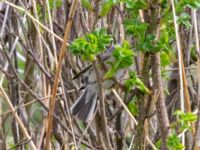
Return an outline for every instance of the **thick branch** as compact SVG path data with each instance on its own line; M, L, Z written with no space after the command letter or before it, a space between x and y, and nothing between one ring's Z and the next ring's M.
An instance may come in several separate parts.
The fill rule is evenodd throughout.
M166 108L164 95L163 88L162 80L161 76L161 72L160 67L161 69L160 62L160 56L158 52L157 54L153 54L153 56L151 58L152 69L153 75L152 73L153 83L153 91L156 92L157 90L161 92L160 93L156 104L157 115L159 122L159 124L160 128L163 147L162 148L166 150L167 149L166 142L167 137L169 133L169 126L170 126L167 113L167 109Z

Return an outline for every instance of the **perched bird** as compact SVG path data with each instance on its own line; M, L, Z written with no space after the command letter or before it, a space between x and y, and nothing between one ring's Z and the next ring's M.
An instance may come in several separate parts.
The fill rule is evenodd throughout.
M89 75L87 85L85 89L78 99L76 101L71 107L70 109L71 113L79 119L85 122L87 122L92 119L96 106L99 92L99 87L97 81L96 74L94 70L94 68L93 67L89 73ZM107 50L105 54L101 55L102 60L105 62L107 68L111 67L110 66L108 62L110 62L114 59L113 58L111 55L112 51L114 50L114 46L113 46ZM107 89L111 88L114 84L114 80L110 79L108 80L103 81L102 86L103 84L103 88ZM122 78L124 73L124 69L122 70L120 70L116 73L115 78L118 79ZM104 71L102 69L102 77Z

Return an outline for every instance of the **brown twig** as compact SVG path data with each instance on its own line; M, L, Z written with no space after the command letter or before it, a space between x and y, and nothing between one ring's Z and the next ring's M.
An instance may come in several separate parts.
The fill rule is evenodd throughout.
M117 100L119 101L124 109L128 114L131 118L135 125L138 125L138 122L137 121L128 108L124 103L122 99L120 97L118 93L113 89L112 90L112 91ZM148 136L146 134L146 138L147 140L154 150L158 150L157 149Z
M54 81L54 83L52 91L52 95L49 106L50 109L48 115L48 123L46 133L46 148L44 149L49 150L50 148L50 141L52 125L54 111L55 105L55 100L57 92L57 88L59 83L59 79L61 70L62 62L65 55L65 52L66 44L68 40L70 33L72 22L78 3L78 0L74 0L72 3L69 15L68 22L66 26L66 28L64 38L60 52L59 56L59 60L56 69L56 73ZM76 147L76 143L74 140L75 144L75 148Z
M31 15L28 11L23 8L16 5L8 1L2 0L3 2L12 7L18 10L23 12L35 23L39 25L45 30L48 32L57 39L62 42L64 41L62 38L57 35L52 31L44 25L38 20Z
M0 86L0 89L2 93L1 93L3 97L4 97L7 102L9 106L12 111L13 114L21 129L24 135L27 139L28 140L30 140L30 146L31 146L33 150L37 150L37 149L32 139L28 133L25 127L24 126L24 125L15 111L15 109L12 104L8 96L2 86Z
M18 109L22 107L25 107L33 104L34 103L38 102L38 100L34 100L29 102L19 105L21 106L17 106ZM0 113L0 117L2 117L11 113L12 113L12 110L9 110L5 112L1 114ZM46 97L40 98L40 102L41 101L49 100L51 97L51 95ZM63 95L61 93L59 94L56 95L58 96ZM15 110L16 112L16 109Z
M40 104L48 113L49 111L49 110L40 99L35 92L31 90L27 84L22 80L16 72L11 64L11 61L7 53L5 53L5 55L9 63L13 73L16 78L29 93L30 91L30 93ZM54 119L56 119L60 125L65 131L70 133L71 134L71 132L69 132L68 128L66 127L58 117L58 115L57 117L54 113L53 115Z

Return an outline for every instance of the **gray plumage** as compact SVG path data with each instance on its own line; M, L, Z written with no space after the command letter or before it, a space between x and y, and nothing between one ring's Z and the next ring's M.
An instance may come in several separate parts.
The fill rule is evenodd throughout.
M72 106L70 110L71 110L72 115L76 116L76 117L85 122L87 122L91 119L95 109L98 95L98 87L97 83L92 83L94 84L88 84L85 90L84 91Z
M71 107L70 109L71 113L79 119L85 122L87 122L92 119L96 106L97 100L99 93L99 89L98 84L96 80L96 75L94 70L91 70L89 73L88 83L85 89L78 99L76 101ZM110 57L111 53L114 49L113 45L111 48L106 51L106 53L101 56L103 60L109 61L113 61L111 60L114 58ZM105 80L103 83L103 88L107 89L111 88L114 84L114 81L112 80ZM124 72L124 70L119 70L116 74L115 78L119 79L123 76ZM103 75L103 70L102 72L102 77ZM108 65L107 67L109 67Z

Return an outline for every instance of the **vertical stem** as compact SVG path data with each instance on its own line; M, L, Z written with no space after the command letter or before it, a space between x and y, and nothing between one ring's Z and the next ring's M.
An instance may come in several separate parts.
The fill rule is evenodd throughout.
M176 13L175 9L174 2L175 1L171 0L172 9L173 13L174 22L176 37L177 48L178 54L179 70L180 87L180 99L181 107L181 111L184 112L184 90L183 86L184 87L183 83L184 81L183 82L184 75L183 77L184 73L183 66L182 54L181 50L182 51L180 39L179 30L178 25L176 21L177 21ZM182 144L185 145L185 134L182 134Z
M56 68L56 73L53 87L52 92L52 96L50 100L49 108L48 119L48 124L46 134L46 148L44 149L49 150L50 148L50 141L52 125L54 109L55 109L55 102L57 91L59 80L61 70L62 62L63 59L65 55L65 49L67 45L66 44L68 40L69 37L72 24L72 21L78 4L78 0L74 0L72 3L70 11L68 20L65 31L64 38L60 52L59 57L59 61ZM75 146L77 149L75 140L74 139L75 145Z
M112 147L110 142L108 128L107 123L105 103L104 95L103 90L102 79L100 70L99 70L97 61L95 60L93 63L93 64L95 71L96 75L99 88L99 92L100 108L101 116L103 133L104 135L107 148L107 149L112 150Z
M181 53L181 47L180 40L178 25L176 21L177 21L177 19L175 9L174 2L175 1L171 0L172 9L173 13L174 21L175 30L177 43L178 56L179 64L179 68L180 84L180 95L181 105L181 109L184 113L184 99L183 84L182 72L182 68Z
M138 97L139 97L138 100L138 107L139 111L138 118L138 123L136 131L137 131L135 136L134 143L134 149L136 150L140 150L145 148L145 127L144 123L145 125L146 113L146 108L145 104L147 100L148 96L149 95L147 95L140 93ZM149 54L146 53L144 56L143 70L142 75L144 77L143 82L144 80L145 85L147 85L149 78L149 70L150 66L149 65L149 61L150 57Z
M199 54L200 52L199 41L198 32L197 21L196 10L193 10L192 15L194 23L195 38L196 48L197 54ZM198 81L197 88L198 89L197 93L198 101L197 99L198 103L198 114L199 114L200 114L200 104L199 100L200 90L200 61L198 56L197 65L197 83ZM199 143L200 139L200 119L198 115L197 126L195 135L194 139L195 137L195 142L194 146L195 145L194 149L197 150L195 149L199 149L200 145Z
M45 0L46 3L48 16L50 28L53 33L53 27L51 13L50 11L49 0ZM55 61L57 64L57 54L56 50L55 39L53 35L51 35L51 39L53 50Z
M160 67L161 69L160 62L160 57L159 53L155 53L157 54L153 54L152 59L152 69L153 75L152 73L153 82L154 92L155 94L156 90L160 91L156 105L157 111L157 119L158 117L160 127L162 142L163 143L162 148L165 150L167 149L166 140L169 133L169 126L170 126L168 118L167 111L165 104L165 100L163 91L163 87L161 75L161 72Z

